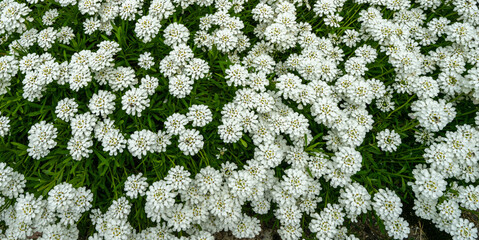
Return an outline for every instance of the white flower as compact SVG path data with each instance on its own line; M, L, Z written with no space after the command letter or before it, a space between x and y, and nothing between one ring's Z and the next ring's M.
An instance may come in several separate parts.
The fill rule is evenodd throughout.
M261 54L253 59L253 67L259 72L263 72L266 74L271 74L274 69L275 64L276 64L274 60L270 55L266 54Z
M255 148L254 158L258 161L259 161L267 167L272 168L276 167L277 166L282 162L284 154L280 147L272 143L268 143L270 144L262 144Z
M141 54L140 55L138 59L138 65L142 68L146 70L150 69L154 64L154 58L152 57L150 52L145 52Z
M65 44L70 44L70 42L74 37L73 29L71 27L65 26L63 27L61 27L57 34L57 39L60 43Z
M133 229L126 219L112 219L109 218L105 219L106 223L106 228L104 234L104 238L109 239L116 239L127 240L130 236L132 233Z
M249 88L244 88L236 91L235 94L236 94L233 100L233 103L238 106L242 106L240 107L246 111L240 111L240 115L244 115L244 113L248 110L250 110L256 107L257 93L253 89ZM226 104L224 108L225 109L230 104ZM225 118L225 116L222 117ZM236 118L238 117L233 117Z
M73 98L64 98L58 102L56 107L55 112L57 116L58 117L64 121L69 122L78 111L78 105Z
M309 223L309 228L311 232L316 233L316 237L319 239L333 239L337 232L338 231L336 227L337 223L330 216L326 214L321 214L314 213L312 216L313 218L310 224Z
M403 239L408 237L410 230L409 224L407 221L400 217L399 217L392 220L385 221L385 227L387 232L389 236L395 239Z
M377 138L379 148L384 151L388 152L392 152L396 151L398 146L401 144L401 140L400 135L393 130L386 129L380 132L379 132L376 138Z
M186 155L194 155L198 153L203 147L204 143L203 140L203 136L197 130L193 129L187 129L180 133L179 140L179 144L178 146L181 151Z
M436 101L432 99L428 98L424 100L419 100L411 104L411 109L414 113L410 113L410 116L417 119L422 127L432 132L436 132L442 130L447 124L453 120L456 114L455 108L453 107L451 103L447 103L443 100Z
M413 90L420 99L428 98L432 98L436 97L439 93L439 87L438 82L431 77L428 77L425 76L421 77L417 77L413 83Z
M284 95L282 96L286 99L291 98L297 93L298 89L298 88L301 84L301 79L297 76L291 73L287 73L287 74L280 75L276 80L277 84L276 83L276 88L279 90L278 93Z
M181 72L182 63L177 61L178 60L174 59L174 56L168 55L167 54L160 62L160 71L165 77L170 78L171 78L180 72Z
M189 178L190 174L190 172L186 170L183 166L174 166L176 167L172 168L168 171L168 175L165 177L165 181L175 190L186 190L190 183L191 183L191 179Z
M328 160L324 154L318 154L315 156L311 156L309 159L308 163L308 167L312 174L315 178L319 178L323 176L327 171L327 164Z
M93 131L97 121L97 117L89 112L87 112L83 114L78 114L73 117L70 124L71 125L72 133L73 135L77 135L90 136L92 132Z
M120 130L116 129L112 129L111 131L107 132L101 141L103 148L103 150L108 152L110 156L115 156L119 153L122 153L126 146L127 141L126 141L125 137L121 134Z
M240 122L234 119L230 118L223 121L223 123L219 126L218 127L218 132L220 136L221 139L226 143L234 143L236 142L242 137L243 133L243 129L240 124Z
M249 79L248 83L251 88L257 91L262 92L266 91L266 86L270 85L269 84L269 81L266 76L266 73L261 71L262 72L254 73L250 73L249 75Z
M210 109L205 105L193 105L188 109L188 113L186 115L189 121L191 121L193 127L203 127L212 121L212 113Z
M42 30L38 33L37 40L39 46L45 50L47 50L51 48L57 37L57 32L53 27L49 27Z
M310 180L304 172L298 169L293 168L285 170L285 175L283 175L283 181L279 182L284 190L290 193L293 197L297 198L305 194L308 188L311 183Z
M69 140L67 148L70 152L70 154L74 160L80 161L84 158L88 158L90 154L94 151L89 148L93 146L93 142L90 136L88 136L77 134L78 135L73 135L71 139Z
M348 174L352 175L358 172L360 169L362 165L362 157L360 153L353 148L347 147L339 147L339 148L334 157L332 157L332 161L336 164L336 167L346 174Z
M230 29L226 28L225 29L219 30L215 32L213 41L218 50L224 53L227 53L233 50L236 46L238 42L238 39Z
M65 183L58 184L53 187L48 193L48 204L47 206L49 211L56 212L54 211L61 212L66 212L73 204L73 203L75 196L75 190L72 186L71 184L64 182Z
M194 40L195 45L200 48L204 48L211 49L213 45L213 36L212 36L208 33L204 31L200 30L195 33Z
M167 133L164 131L161 130L157 132L156 143L154 150L156 152L165 152L168 145L171 144L171 135Z
M168 18L168 17L174 13L175 9L175 7L170 0L153 0L150 5L149 7L149 11L148 11L150 15L155 16L160 20Z
M109 40L104 40L98 44L99 51L102 50L106 50L104 51L111 53L109 54L114 55L121 51L120 45L117 42Z
M0 163L0 180L3 180L0 184L0 190L2 194L6 197L11 198L16 198L21 194L25 191L24 190L26 182L24 175L14 171L4 163Z
M43 24L46 26L48 26L53 25L55 18L57 18L59 14L57 9L51 9L47 11L46 11L43 16L42 19Z
M258 102L256 106L256 110L260 113L267 113L274 109L273 108L275 103L275 100L269 93L265 92L261 92L263 93L259 93L257 99Z
M414 192L418 198L427 199L436 199L443 195L443 193L446 189L447 184L442 175L434 170L429 168L424 169L417 169L413 170L413 175L415 179L415 183L414 181L407 184L411 185Z
M260 224L260 220L256 218L248 216L243 214L232 228L232 232L235 237L240 238L253 238L258 235L261 230Z
M99 0L82 0L78 1L78 7L81 13L83 14L94 15L99 12L101 5L101 1Z
M143 130L139 131L136 131L132 134L128 140L128 149L131 154L135 157L139 158L140 159L149 152L152 152L156 143L156 134L148 130Z
M359 38L359 34L356 30L348 29L344 31L342 38L342 40L345 44L347 46L351 48L355 46L360 39Z
M272 7L265 3L258 3L253 9L251 12L253 16L252 16L255 21L262 22L268 22L272 20L273 20L273 16L274 12Z
M72 67L74 68L70 67L69 77L66 81L70 84L70 88L74 91L78 92L79 89L82 88L86 87L92 79L90 70L87 66L83 65L69 64L74 66Z
M8 117L4 116L0 116L0 137L5 137L9 131L10 129L10 119Z
M106 135L107 134L114 129L114 121L108 118L106 118L102 120L104 121L98 121L98 122L94 127L95 135L94 135L99 141L103 141L103 140Z
M356 217L360 215L361 213L365 213L371 209L371 200L370 202L371 197L368 192L363 186L356 182L351 183L353 184L348 184L344 188L340 190L340 197L338 201L345 210L352 222L357 222Z
M179 231L184 230L182 231L189 229L192 221L192 211L191 209L188 205L184 204L186 205L179 203L181 204L175 204L170 208L168 208L165 214L165 219L167 222L169 227L170 227L175 231Z
M150 106L150 103L148 98L148 94L146 90L142 88L133 88L124 93L126 94L122 95L122 109L125 110L128 115L136 116L141 117L141 113L145 108Z
M192 79L185 75L181 74L182 75L173 76L173 77L169 79L169 90L170 94L178 98L183 98L190 94L193 88L193 83L194 83L193 79Z
M460 185L459 190L458 203L463 207L470 210L477 210L479 207L479 187L474 187L473 185L469 185L464 187Z
M108 91L103 90L99 90L98 92L94 94L91 98L88 106L91 112L96 115L100 116L105 117L110 114L115 110L115 103L113 102L116 98L116 96L112 93Z
M227 179L227 185L230 189L230 193L235 197L239 199L242 201L250 198L252 193L252 189L256 182L252 177L247 171L234 171L231 176Z
M129 214L131 210L131 205L128 200L124 197L120 197L112 202L112 203L105 214L105 218L112 219L127 219Z
M187 45L184 43L183 43L173 46L173 51L170 52L169 56L171 56L173 60L174 61L178 64L182 66L185 66L189 60L191 60L194 56L192 49Z
M82 213L87 211L92 207L93 195L91 191L85 187L81 187L75 190L75 197L73 201L74 203L75 210Z
M141 83L139 87L140 89L144 89L147 93L149 95L150 95L154 94L159 84L159 80L158 79L154 77L151 77L148 75L141 79Z
M468 220L463 218L457 218L452 221L450 233L453 237L453 239L470 240L477 239L478 235L478 231L474 224Z
M85 34L90 35L96 31L100 28L100 24L101 24L100 20L95 17L90 17L92 18L87 18L83 23L84 30Z
M185 125L188 124L189 120L188 119L185 115L177 113L174 113L166 119L165 124L164 122L167 133L173 135L178 135L185 131Z
M115 91L122 91L127 88L131 87L136 84L137 84L138 81L135 77L135 71L130 67L119 67L114 70L113 75L114 76L112 76L108 78L108 83L114 92Z
M56 144L55 140L57 136L57 129L50 123L46 123L46 121L42 121L39 123L34 124L28 132L29 136L28 137L29 142L27 151L30 156L35 159L39 159L45 157Z
M164 33L164 43L169 46L172 46L182 44L186 44L189 38L190 33L188 29L182 24L177 23L173 22L165 28Z
M265 35L267 40L274 44L282 45L283 43L287 41L288 27L281 23L274 23L270 25L265 29Z
M113 55L112 55L110 51L100 49L100 50L97 51L91 54L89 63L88 64L92 71L96 72L113 67L114 65L113 61L114 61Z
M437 205L438 212L441 217L447 219L452 220L460 218L461 212L461 211L457 202L453 200L447 200Z
M124 192L125 190L127 196L133 199L135 199L139 196L145 196L146 190L148 187L148 183L146 182L147 178L142 176L144 174L140 173L135 175L130 175L127 179L124 184Z
M171 186L164 181L160 180L150 185L146 193L146 198L145 211L148 217L153 219L151 220L159 223L163 214L159 211L164 211L174 205L175 201L176 192L173 192Z
M142 42L146 43L150 42L153 38L155 38L159 31L160 27L161 27L160 22L155 16L149 15L145 15L138 19L135 26L135 32L137 36Z
M330 26L335 28L339 28L340 26L340 24L339 24L343 19L343 17L336 13L334 14L328 15L324 20L325 25Z
M205 77L209 72L209 68L208 64L205 60L197 58L193 58L185 67L185 74L189 77L194 80L197 80Z
M398 218L402 211L402 203L400 198L392 191L386 188L387 189L381 189L374 195L372 204L373 208L381 219L384 221Z
M121 19L130 21L135 20L136 15L139 11L140 7L141 9L142 2L135 0L128 0L121 2L121 3L119 7L119 14Z
M246 68L239 64L235 64L229 67L225 72L226 74L225 79L227 79L226 83L230 86L232 85L237 86L244 86L246 85L246 81L248 77L248 72Z
M198 184L200 192L204 193L204 194L208 193L208 192L213 194L214 193L218 192L223 181L223 179L221 173L213 168L209 166L206 167L201 169L199 173L195 176L195 182Z
M16 220L20 222L30 223L40 214L42 210L42 205L39 203L43 200L42 199L41 195L38 199L33 196L35 195L28 193L23 194L19 196L16 200L15 208L16 212Z

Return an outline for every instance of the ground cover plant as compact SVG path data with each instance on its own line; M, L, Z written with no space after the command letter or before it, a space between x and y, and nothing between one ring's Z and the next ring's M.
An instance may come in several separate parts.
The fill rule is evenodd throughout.
M1 0L0 10L0 239L214 239L218 232L229 232L237 238L254 238L264 229L272 229L282 239L360 239L354 227L366 221L378 229L377 238L404 239L411 237L411 225L421 219L438 239L477 239L478 235L474 221L466 216L478 215L479 191L476 181L479 177L479 10L477 1L405 0L191 0L27 0Z

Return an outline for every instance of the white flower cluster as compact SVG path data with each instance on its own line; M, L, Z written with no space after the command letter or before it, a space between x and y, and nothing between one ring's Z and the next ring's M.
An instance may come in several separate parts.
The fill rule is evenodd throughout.
M48 155L51 149L55 147L57 144L55 140L57 136L57 130L52 124L45 121L40 121L42 122L34 124L28 132L28 140L29 140L27 152L28 152L28 155L37 160L44 157Z
M15 171L10 167L5 164L7 163L0 162L0 191L1 195L10 198L16 198L20 195L23 194L26 183L25 177L21 174ZM4 198L0 197L2 200L0 203L4 203Z
M398 146L401 144L401 140L400 135L393 130L385 129L377 134L378 147L382 150L388 152L392 152L396 151Z
M402 204L400 198L392 191L388 189L380 189L374 196L374 201L372 204L375 211L379 217L383 220L384 224L389 236L395 239L403 239L408 237L410 230L408 222L404 218L400 217L402 210Z
M167 132L168 136L179 135L179 143L178 148L186 155L194 155L198 153L202 149L204 144L203 137L198 130L194 129L186 129L186 125L191 121L193 127L202 127L212 121L212 114L210 109L205 105L192 105L186 115L177 113L175 113L167 118L165 124L166 134Z
M15 33L23 33L27 29L26 22L30 22L34 19L27 17L32 10L26 6L28 5L24 3L19 3L15 1L3 1L0 5L0 35L6 34L7 37Z
M415 181L410 183L414 192L416 197L414 209L417 215L425 219L433 221L438 228L452 235L454 239L475 239L479 236L477 230L469 220L461 218L461 211L459 207L475 211L479 208L479 201L477 197L479 193L479 189L474 184L466 185L459 185L458 182L452 182L448 188L446 180L452 178L464 181L466 183L474 183L479 177L479 155L477 155L479 146L479 130L469 125L460 125L455 132L447 131L445 137L438 137L425 151L424 158L429 165L418 165L413 172Z
M7 89L11 86L11 82L12 78L16 75L19 69L19 64L15 57L7 55L8 56L4 56L0 57L0 95L7 93Z
M43 196L36 197L30 193L23 193L26 181L23 175L13 171L10 167L6 167L4 163L0 163L0 190L2 195L15 199L15 202L4 209L0 215L0 220L5 222L7 226L6 231L1 235L2 239L26 239L31 237L36 232L42 232L40 239L44 240L59 237L63 239L78 239L79 233L76 224L80 219L84 213L90 209L92 205L93 195L90 190L83 187L75 189L71 184L65 183L58 184L49 191L47 199L43 199Z
M200 30L195 33L194 40L195 44L199 47L210 50L214 47L223 53L243 52L247 48L250 46L249 38L243 33L244 23L237 17L232 16L227 12L232 6L232 2L245 2L242 0L236 0L231 2L227 1L220 1L216 3L222 3L222 6L217 6L219 10L212 14L208 14L200 18Z
M171 144L171 137L175 135L179 135L179 141L178 148L186 155L195 155L202 149L204 144L203 137L197 129L186 129L186 125L192 120L192 127L202 127L212 121L212 114L206 105L194 105L190 107L189 112L185 115L183 114L175 113L168 117L165 122L165 130L160 130L156 133L146 129L139 131L135 131L130 137L128 141L128 150L132 155L141 159L144 156L149 152L154 153L166 152L167 146Z
M10 130L10 119L6 116L1 116L0 114L0 137L5 137L8 133ZM1 115L1 111L0 113Z
M170 36L170 40L173 50L160 61L160 71L169 81L169 90L170 94L178 98L183 98L189 95L193 88L194 81L200 79L205 78L209 73L209 67L206 61L194 57L193 52L189 46L185 44L186 40L183 41L183 39L178 32L176 38Z
M98 119L95 115L89 112L87 112L82 114L78 114L73 117L71 121L72 136L69 141L67 147L73 159L79 161L84 158L88 158L93 151L91 148L93 145L92 134Z
M307 1L261 1L250 12L257 24L254 28L254 45L243 31L246 23L229 12L241 13L245 0L154 0L146 7L143 0L106 1L94 0L56 0L62 7L78 4L79 13L90 16L83 22L84 34L93 34L98 30L110 36L115 19L134 22L136 36L146 44L157 37L161 27L160 21L168 19L179 6L184 9L191 5L214 6L215 12L200 18L199 30L193 33L184 24L173 22L164 28L163 43L173 50L159 61L159 72L168 79L169 94L177 98L184 98L192 93L195 81L211 76L208 62L196 57L188 43L192 34L194 44L200 49L228 54L231 62L224 74L225 84L235 91L233 100L222 107L218 134L225 144L238 143L247 133L254 145L254 156L240 169L233 163L223 163L221 171L207 166L194 177L182 166L171 168L166 179L148 184L142 174L132 175L124 183L128 198L146 197L146 216L158 225L137 233L127 220L133 206L125 196L116 199L104 214L98 208L92 211L91 218L97 233L89 239L176 239L174 232L184 231L191 239L213 239L213 233L230 230L237 238L254 238L260 231L260 220L241 212L247 202L256 214L272 212L281 224L278 232L283 239L301 239L303 231L301 226L304 213L312 218L308 228L320 239L356 239L342 227L346 217L353 223L362 214L374 210L383 222L390 237L403 240L409 233L408 223L400 216L402 205L397 195L390 189L379 189L372 199L367 189L350 178L361 170L363 157L357 149L373 127L373 117L368 111L374 102L380 111L387 112L395 109L394 95L411 94L410 117L418 123L417 141L430 145L423 156L428 165L417 165L413 173L414 181L409 183L416 197L414 209L418 216L432 221L455 239L476 239L477 230L472 223L461 217L461 208L476 211L479 206L479 187L474 185L479 176L479 130L469 125L458 126L457 130L436 138L432 134L442 130L456 118L455 100L463 97L479 103L479 10L474 1L394 0L353 0L358 4L368 4L359 14L360 29L346 29L340 35L318 36L318 31L297 16L297 8L304 4L310 9ZM96 51L84 50L74 53L70 60L59 62L49 53L27 53L36 44L46 52L57 43L68 45L75 36L72 28L65 26L57 29L52 26L60 12L51 8L42 17L43 29L28 28L30 10L25 3L9 0L0 2L0 43L7 42L10 37L21 36L9 44L10 54L0 57L0 95L7 93L14 77L21 73L24 98L31 102L41 99L50 83L66 84L77 93L93 81L112 90L97 90L89 100L88 112L79 114L75 98L64 98L56 104L55 115L71 125L72 136L66 147L75 161L91 156L94 136L109 155L115 156L127 148L131 155L140 159L150 153L165 152L173 136L178 136L178 148L186 155L195 155L204 147L204 138L199 130L186 127L191 122L191 127L202 127L213 121L211 109L204 105L192 105L186 114L174 113L166 119L163 130L155 132L146 129L135 131L127 140L109 117L116 110L114 102L121 98L122 109L129 115L141 117L159 85L159 78L146 75L139 82L132 66L115 66L115 57L122 49L115 41L101 41ZM0 215L8 227L4 238L24 238L42 228L42 240L60 236L76 240L78 232L74 226L84 212L91 208L92 195L88 190L63 183L54 187L46 200L23 191L26 183L23 176L0 162L0 193L17 201ZM57 128L43 121L32 126L28 134L28 155L35 159L44 158L56 144ZM317 0L312 10L328 28L341 28L343 0ZM394 73L392 86L370 77L368 65L375 62L379 54L385 54L393 69L383 74ZM377 144L382 151L394 152L401 143L400 132L387 129L377 134ZM338 203L329 203L317 214L322 178L333 188L340 188ZM329 152L312 154L304 149L315 139L310 124L327 127L322 137ZM443 4L451 4L460 18L453 22L446 17L428 16L424 10L436 9ZM155 65L153 56L148 52L139 56L138 65L148 71ZM0 137L8 132L9 119L0 117ZM275 60L276 56L294 48L296 52L284 57L284 62ZM275 167L287 165L281 178L275 177ZM388 20L383 17L384 8L393 14ZM443 47L433 47L440 40L448 43ZM300 111L311 113L311 122ZM30 4L37 4L39 0L26 0ZM346 56L342 43L350 53Z

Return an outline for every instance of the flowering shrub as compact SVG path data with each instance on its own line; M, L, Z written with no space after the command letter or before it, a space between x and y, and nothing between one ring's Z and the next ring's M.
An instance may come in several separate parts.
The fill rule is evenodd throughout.
M351 227L365 219L373 221L383 238L402 239L409 237L411 222L420 218L456 239L478 239L478 230L464 213L478 214L479 204L479 113L479 6L477 1L401 0L316 0L312 1L282 0L255 1L233 0L123 0L0 0L0 239L174 239L211 240L217 232L230 231L236 238L254 238L265 228L273 228L282 239L358 239Z

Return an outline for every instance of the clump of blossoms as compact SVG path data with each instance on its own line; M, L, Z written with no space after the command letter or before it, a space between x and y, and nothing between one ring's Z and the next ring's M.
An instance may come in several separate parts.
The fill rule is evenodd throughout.
M473 223L462 217L462 210L477 211L479 190L475 183L479 177L479 114L474 125L457 125L455 131L445 131L460 114L460 100L479 103L479 58L478 7L469 1L409 0L386 1L354 0L354 4L362 6L357 20L343 15L346 1L317 0L311 5L303 1L262 1L251 9L253 22L242 21L243 0L201 0L195 1L169 0L139 1L55 0L62 8L76 5L84 18L80 32L69 26L58 27L55 21L64 17L64 12L51 8L41 16L42 28L36 29L31 7L43 1L27 0L27 4L9 0L0 3L0 44L10 51L0 57L0 95L9 94L17 82L23 88L17 94L36 106L64 85L74 96L62 97L54 106L54 122L39 120L29 128L26 155L37 160L46 158L57 145L68 150L65 160L91 160L91 155L101 156L98 145L111 157L129 153L136 160L166 152L175 138L183 155L205 159L212 153L200 152L212 137L202 129L214 121L219 139L234 149L252 142L254 150L240 167L232 162L222 163L219 169L208 166L193 174L177 160L163 180L136 172L123 181L124 196L116 191L107 209L92 209L93 194L84 187L75 188L66 182L51 186L47 196L25 192L26 177L0 162L0 204L4 210L0 217L7 227L0 237L7 239L24 239L41 232L41 239L77 239L79 234L76 225L87 211L96 233L88 239L213 239L216 232L231 231L236 238L255 238L262 229L259 215L272 214L280 222L278 233L282 239L302 239L306 226L318 239L356 239L343 225L345 221L356 222L361 215L374 211L391 239L405 239L410 233L409 223L402 217L402 202L393 188L378 189L356 180L371 154L363 152L366 137L376 132L377 147L386 152L395 152L408 132L402 128L378 132L371 110L375 108L386 114L386 120L398 109L408 109L417 141L427 146L423 153L424 163L415 165L407 185L414 195L414 211L417 216L430 221L454 239L475 239L479 236ZM230 102L212 107L191 103L199 93L192 90L199 81L214 81L229 90ZM190 102L188 111L177 110L158 124L149 118L162 119L155 114L157 90L166 87L175 100ZM180 8L184 11L195 7L206 7L212 11L199 18L199 31L189 23L172 21L170 17ZM145 206L138 206L156 226L137 231L130 222L133 205L145 202ZM130 62L130 42L125 42L121 33L127 25L132 25L142 53L138 59ZM229 57L223 73L213 72L218 62L208 62L198 57L201 50L216 58L216 51ZM331 34L327 35L297 16L310 10ZM82 34L110 39L113 32L118 42L107 40L80 50ZM5 138L16 115L17 109L0 118L0 136ZM127 136L121 123L147 117L149 125L138 126ZM170 50L169 54L157 56L155 50L147 46L160 38ZM377 77L370 70L378 60L392 69ZM71 128L70 141L60 143L56 136L64 136L62 125ZM396 96L409 95L408 103L396 108ZM446 16L430 13L442 7L454 9ZM339 192L338 201L322 200L333 191ZM88 102L81 102L77 95L87 92ZM350 29L350 22L358 21L360 29ZM113 119L126 112L127 119ZM54 53L57 49L66 49L63 55ZM68 59L66 51L75 51ZM440 40L446 43L436 48ZM322 181L329 185L323 190ZM148 129L162 126L161 130Z
M93 195L86 187L74 188L68 183L61 183L55 186L48 192L48 196L44 199L42 196L36 197L33 193L24 192L25 184L25 179L23 175L16 172L2 163L0 165L0 172L2 177L0 183L0 190L3 195L14 199L14 202L5 208L2 212L0 219L8 224L5 231L2 235L3 238L22 239L27 239L40 230L43 237L47 239L56 236L61 236L66 239L77 239L80 233L76 226L76 224L85 212L89 211L92 205ZM2 196L2 205L4 205L4 200Z
M42 121L32 126L28 133L28 140L29 140L27 152L32 158L37 159L43 158L49 154L51 149L55 147L57 144L55 140L57 136L57 130L54 125L45 121Z
M207 62L201 59L194 57L193 52L189 46L185 44L183 40L180 39L170 40L175 41L172 45L173 50L165 57L160 62L160 72L168 79L169 83L168 87L170 94L177 98L184 98L190 94L193 88L194 81L204 78L209 74L209 66ZM180 36L176 36L178 39Z
M5 137L8 133L10 130L10 119L6 116L0 116L0 137ZM1 115L1 111L0 113Z
M384 151L391 152L396 151L401 142L401 139L398 133L397 133L393 130L386 129L378 133L377 137L378 143L379 148Z

